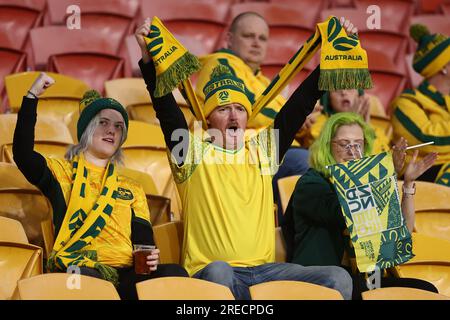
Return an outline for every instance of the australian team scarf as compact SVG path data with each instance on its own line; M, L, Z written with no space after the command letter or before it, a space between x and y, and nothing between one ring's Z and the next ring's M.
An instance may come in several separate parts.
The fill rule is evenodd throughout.
M319 89L329 91L344 89L367 89L372 87L372 83L368 68L367 53L362 49L357 35L348 36L336 17L330 17L324 22L318 24L315 32L282 69L259 98L255 102L252 107L253 111L249 118L251 120L280 93L285 87L308 62L321 46ZM193 73L199 70L201 66L197 58L188 52L163 25L158 18L154 17L149 35L146 39L149 51L155 65L157 78L156 83L155 96L161 96L170 92L178 86L190 106L192 111L197 119L203 122L203 127L207 128L205 118L188 77Z
M320 90L329 91L348 89L367 89L372 87L372 83L368 67L368 61L366 52L361 46L357 34L348 36L336 17L331 16L324 22L317 24L315 32L280 71L260 97L256 100L253 106L253 112L249 120L253 119L266 105L276 97L295 76L309 61L321 46L319 88Z
M65 216L55 242L50 256L47 263L47 267L51 271L61 270L64 271L70 266L75 265L80 267L83 266L97 269L105 279L112 282L117 286L118 280L118 274L115 268L97 262L97 252L94 250L87 250L85 249L100 233L107 224L114 207L117 195L117 173L113 164L109 163L106 169L102 180L101 193L93 206L88 203L85 199L90 192L90 188L88 180L88 171L85 165L85 160L82 154L73 159L72 164L72 188Z

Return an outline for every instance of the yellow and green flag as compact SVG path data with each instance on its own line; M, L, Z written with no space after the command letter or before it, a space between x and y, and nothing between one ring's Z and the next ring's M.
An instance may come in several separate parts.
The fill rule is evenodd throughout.
M376 155L329 166L330 180L336 189L341 207L355 252L357 266L360 272L373 272L375 268L386 269L404 263L413 257L411 236L402 215L396 177L391 153L384 152Z

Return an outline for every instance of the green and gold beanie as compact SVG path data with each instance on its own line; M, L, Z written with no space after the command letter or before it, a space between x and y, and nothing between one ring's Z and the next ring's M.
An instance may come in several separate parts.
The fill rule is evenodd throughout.
M419 24L415 24L410 27L410 35L418 44L418 46L413 61L413 67L416 72L420 73L423 77L428 78L440 71L450 60L450 39L448 36L441 34L431 34L426 26Z
M88 90L84 95L80 102L79 108L80 112L80 116L77 125L77 137L79 142L82 135L87 127L89 123L97 114L99 112L104 109L113 109L120 112L125 122L126 127L128 128L129 122L128 115L125 109L119 102L114 99L101 97L101 95L95 90Z
M252 105L246 93L247 90L245 85L242 80L236 77L227 66L220 64L212 70L209 83L208 81L203 89L205 100L203 110L206 119L212 111L217 107L235 103L241 104L246 110L249 117L252 113Z

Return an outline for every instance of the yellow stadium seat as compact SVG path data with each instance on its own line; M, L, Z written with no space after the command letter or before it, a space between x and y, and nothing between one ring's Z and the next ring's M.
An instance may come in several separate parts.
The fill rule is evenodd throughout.
M34 150L46 156L64 157L67 147L73 143L72 137L66 125L61 121L57 121L51 118L42 116L38 118L35 129L35 141ZM14 162L13 158L12 149L13 137L17 119L17 114L0 114L0 160L7 162Z
M272 281L263 283L255 285L249 287L252 300L343 300L342 295L336 290L321 286L309 283L297 281Z
M412 233L413 247L413 253L416 255L411 260L394 268L393 270L396 275L400 277L415 278L422 279L430 282L437 287L440 293L450 297L450 241L432 237L418 233Z
M390 287L386 288L381 288L362 292L362 299L365 300L450 300L450 297L432 292L413 288L401 287Z
M288 205L291 196L295 188L297 182L300 177L300 175L294 175L296 176L292 176L281 178L278 180L278 184L282 209L282 213L284 214Z
M119 174L127 177L132 179L136 181L143 187L145 194L150 195L157 194L158 190L156 186L154 181L150 175L144 172L120 166L118 169Z
M40 97L38 105L38 115L42 115L53 118L61 122L68 113L79 110L79 102L83 95L89 88L87 84L82 81L65 75L49 72L47 73L55 80L55 84L52 86ZM5 77L5 86L10 105L13 112L17 112L20 108L23 97L41 72L26 72L13 74Z
M113 284L110 282L97 278L81 275L65 273L47 273L18 281L18 289L20 300L121 300Z
M184 236L184 228L183 221L178 220L153 226L153 232L156 244L160 251L160 257L161 263L174 263L178 264L181 263L181 252ZM286 251L284 241L282 234L281 227L275 228L276 249L275 247L276 262L286 262Z
M26 235L25 231L20 221L2 216L0 216L0 241L14 242L23 243L28 243L28 239Z
M286 247L283 236L281 227L276 227L275 230L275 261L278 262L283 263L281 262L286 262Z
M136 284L137 293L140 300L234 300L234 297L229 288L219 284L204 280L194 278L182 277L161 277L140 282Z
M24 243L4 242L0 242L0 295L7 299L17 299L17 282L18 280L27 278L35 275L42 274L43 270L42 250L40 247Z
M150 175L144 172L123 167L119 167L119 174L126 176L136 181L141 184L143 188L147 198L147 200L151 215L151 221L152 225L155 225L171 221L171 202L170 198L165 197L158 195L158 190L155 183Z
M163 224L172 221L171 205L171 201L169 198L157 195L147 195L147 201L150 212L151 222L152 226Z
M448 209L437 209L421 210L417 210L415 214L415 231L418 233L440 238L450 241L450 208Z
M388 116L378 115L370 115L370 122L372 126L373 127L377 127L383 130L387 138L392 139L393 134L393 130L391 121Z
M172 174L167 156L165 141L160 127L139 121L130 120L127 140L122 147L125 156L124 165L125 167L144 172L150 175L155 183L158 191L156 195L164 196L171 199L171 209L175 215L180 216L181 210L181 204Z
M19 170L14 164L6 163L0 163L0 216L8 217L17 220L22 224L29 242L42 247L44 243L41 228L41 222L51 218L52 214L51 206L45 196L43 196L39 190L28 182Z
M447 200L450 199L450 188L445 186L429 182L419 181L415 181L416 186L415 203L415 210L442 209L450 209L450 202ZM401 193L403 181L398 180L398 184L399 190Z
M41 222L41 229L43 241L47 259L49 258L52 251L55 239L53 221L50 219L46 219Z
M130 117L130 119L142 121L154 125L159 125L159 121L156 117L156 114L152 106L152 103L144 81L142 78L124 78L122 79L109 80L105 82L105 88L106 96L113 98L120 102L122 105L126 107ZM189 126L195 118L189 109L186 102L179 91L174 89L173 93L178 105L184 114Z
M160 259L161 263L172 263L179 264L181 260L181 251L184 233L183 232L183 221L173 221L171 222L154 226L153 231L155 242L157 246L160 250Z

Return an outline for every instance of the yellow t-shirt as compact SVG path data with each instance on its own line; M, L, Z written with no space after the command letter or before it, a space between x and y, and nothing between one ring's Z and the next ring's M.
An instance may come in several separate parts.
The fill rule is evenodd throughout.
M106 225L100 233L85 249L97 251L97 258L99 262L113 267L127 267L133 265L133 261L131 235L132 211L134 212L134 216L146 220L150 223L150 215L145 194L142 187L135 181L119 174L118 178L119 184L117 190L118 194L113 211ZM56 159L46 158L47 165L53 175L59 183L61 187L65 202L67 205L70 198L72 185L72 163L66 160L62 166ZM100 193L103 174L105 169L86 162L86 167L88 171L88 180L91 192L86 195L86 200L94 205Z
M278 167L275 161L275 149L273 131L268 128L252 138L247 140L240 150L229 150L223 149L191 133L187 156L182 166L178 166L176 160L169 154L172 170L184 209L184 235L182 253L182 263L191 276L213 261L224 261L233 266L254 266L274 261L275 257L274 218L272 184L272 177Z

